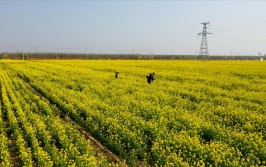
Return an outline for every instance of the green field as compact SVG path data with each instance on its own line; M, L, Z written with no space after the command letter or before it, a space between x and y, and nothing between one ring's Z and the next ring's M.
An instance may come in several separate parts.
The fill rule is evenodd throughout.
M184 61L128 60L46 61L21 61L1 60L0 65L1 103L0 118L0 161L2 166L99 166L116 165L121 166L126 165L114 160L103 151L95 149L93 142L82 133L81 128L95 138L129 166L266 166L266 62L252 61ZM150 72L155 72L155 79L151 84L147 83L146 77ZM119 71L119 77L115 79L115 71Z

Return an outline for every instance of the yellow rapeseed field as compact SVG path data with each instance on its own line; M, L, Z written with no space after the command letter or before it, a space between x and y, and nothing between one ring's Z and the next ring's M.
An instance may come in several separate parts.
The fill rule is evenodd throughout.
M3 166L12 166L16 163L27 166L95 166L120 165L113 163L109 163L108 156L96 154L91 142L85 138L71 122L73 122L82 127L114 153L125 160L126 164L130 166L266 166L266 62L252 61L186 61L142 60L79 60L22 61L2 60L0 66L1 101L0 134L0 161ZM148 85L146 76L153 72L155 73L155 79ZM18 150L16 154L12 153L11 146ZM119 72L118 78L115 78L115 71Z

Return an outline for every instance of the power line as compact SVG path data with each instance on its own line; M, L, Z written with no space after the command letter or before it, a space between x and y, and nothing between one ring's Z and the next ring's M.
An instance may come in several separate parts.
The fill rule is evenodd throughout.
M252 28L260 26L262 26L266 25L265 22L266 24L266 20L261 21L242 25L233 27L230 27L226 29L224 29L210 28L210 29L214 30L216 32L228 32L241 31Z
M246 7L245 5L242 9L240 6L241 5L236 5L238 6L232 9L228 9L227 7L227 10L229 10L229 14L231 10L232 12L233 10L234 14L228 15L226 16L231 18L230 19L234 17L235 16L237 15L235 14L242 13L246 13L248 9L252 7L252 5L256 4L258 2L253 1L249 3L248 3ZM228 24L231 25L233 23L240 21L244 19L244 20L248 18L252 17L265 13L265 10L261 11L263 12L259 12L251 15L243 16L240 17L235 19L230 20L226 22L222 22L217 24L217 22L215 25L220 27L223 26L227 26ZM212 18L215 20L217 20L217 16L216 18ZM226 13L228 13L227 11Z
M222 26L227 25L229 24L230 26L233 22L234 23L244 20L247 20L247 18L254 18L254 16L259 16L257 15L265 14L266 12L266 11L263 11L255 14L242 17L229 21L226 23L220 24L216 24L216 26L222 27L220 26L224 27Z

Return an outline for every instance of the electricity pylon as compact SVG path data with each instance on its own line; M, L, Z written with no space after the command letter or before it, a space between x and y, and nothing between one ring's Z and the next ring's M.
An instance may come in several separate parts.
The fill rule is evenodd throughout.
M205 22L200 24L203 24L203 31L200 33L198 33L198 37L200 35L202 35L202 39L201 42L199 55L202 56L207 56L209 55L208 50L207 35L208 34L212 34L207 32L207 27L208 23L210 26L210 22Z

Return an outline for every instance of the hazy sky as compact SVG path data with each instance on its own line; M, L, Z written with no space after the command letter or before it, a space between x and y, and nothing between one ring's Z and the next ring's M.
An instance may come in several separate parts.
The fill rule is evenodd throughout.
M201 39L198 35L202 30L201 22L211 22L208 30L213 35L208 35L209 51L210 55L230 55L247 55L249 54L256 55L260 52L266 55L266 1L214 0L215 1L191 0L184 1L178 0L167 1L159 0L148 0L144 1L138 0L101 0L97 1L87 0L79 1L69 0L65 1L61 0L56 1L48 0L14 1L0 0L0 52L9 51L34 51L43 52L49 51L53 52L104 53L141 53L145 54L149 53L160 54L194 54L199 52Z

